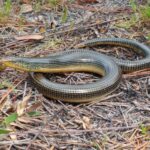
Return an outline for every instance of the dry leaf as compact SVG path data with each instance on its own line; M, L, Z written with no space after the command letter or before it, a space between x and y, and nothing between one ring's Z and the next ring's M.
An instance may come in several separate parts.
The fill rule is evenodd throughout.
M89 118L85 116L83 116L82 120L77 119L73 120L78 124L83 126L83 129L91 129L91 123Z
M16 132L12 132L10 135L11 140L17 140L17 136L18 135L12 134Z
M15 37L15 39L20 41L21 40L42 40L44 37L41 35L23 35L25 36L21 36Z
M27 4L23 4L21 7L21 13L28 13L33 11L32 5Z
M83 128L86 129L91 129L91 127L90 118L89 118L85 116L83 116Z
M23 100L19 102L18 101L17 108L17 112L18 116L19 116L23 115L24 111L25 110L29 99L30 99L31 95L27 95L29 96L25 96Z
M27 108L26 112L30 112L35 110L39 107L42 106L42 102L39 101L34 103L28 108Z
M73 121L80 125L81 124L84 122L81 120L76 119Z
M39 30L41 34L42 33L46 32L46 29L43 27L42 26Z

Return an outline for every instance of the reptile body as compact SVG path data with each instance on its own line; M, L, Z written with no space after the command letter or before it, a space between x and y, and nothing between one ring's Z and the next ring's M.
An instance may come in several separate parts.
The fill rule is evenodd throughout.
M103 54L89 50L77 49L61 52L42 58L18 58L14 57L4 58L2 61L3 65L7 67L11 67L19 70L28 71L32 81L38 90L43 93L46 97L57 99L68 102L79 103L92 101L99 100L104 96L114 91L119 85L121 78L121 73L120 66L123 72L134 71L146 68L150 68L150 49L146 46L142 44L135 41L124 39L118 38L114 38L102 39L98 38L84 42L76 46L80 48L85 46L106 45L112 45L125 47L133 49L136 52L144 55L143 59L133 61L117 59L118 58L112 58ZM43 73L46 72L56 73L59 72L74 72L77 71L82 71L95 73L104 76L96 82L83 85L68 85L56 83L50 81L45 77Z

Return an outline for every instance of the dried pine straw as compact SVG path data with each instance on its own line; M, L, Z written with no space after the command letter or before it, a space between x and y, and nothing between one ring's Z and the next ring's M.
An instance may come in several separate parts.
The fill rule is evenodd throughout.
M142 70L126 74L124 74L119 88L114 92L103 99L103 101L86 104L74 104L64 103L59 100L55 101L44 97L32 86L28 77L27 73L16 71L8 67L6 70L0 73L0 104L1 110L0 117L0 121L10 114L16 112L18 108L21 114L16 121L11 123L8 128L14 132L0 136L0 149L21 149L32 150L36 149L47 150L63 149L84 150L111 149L109 150L120 149L129 149L143 150L150 149L150 69ZM129 29L121 28L116 27L116 24L121 21L124 22L123 18L125 15L130 18L129 11L131 14L132 11L129 6L129 1L113 1L107 0L106 2L100 1L84 8L80 7L77 9L78 4L72 5L67 8L70 9L69 16L74 17L74 26L70 27L68 23L56 26L56 30L48 28L42 21L37 24L33 22L32 25L28 19L32 14L26 16L28 22L20 27L27 35L32 35L42 27L44 31L42 35L46 38L40 41L32 40L27 40L17 41L14 37L19 35L20 31L18 27L18 23L10 20L6 26L2 25L0 29L1 36L0 49L1 56L10 56L14 55L19 56L42 56L59 51L72 48L77 44L88 39L99 37L118 37L134 39L144 43L148 43L144 37L148 32L147 27L143 27L142 31L136 26ZM97 81L100 78L94 74L80 73L71 72L73 73L57 74L49 74L48 77L51 81L67 84L84 84ZM114 55L123 59L140 59L140 56L130 52L130 50L120 47L95 47L91 50L96 50L109 55ZM50 15L45 12L50 11L45 5L43 12L46 16ZM27 114L34 110L37 114L31 117ZM57 10L55 15L59 14L59 10ZM22 107L17 107L20 102ZM34 15L39 15L35 13Z

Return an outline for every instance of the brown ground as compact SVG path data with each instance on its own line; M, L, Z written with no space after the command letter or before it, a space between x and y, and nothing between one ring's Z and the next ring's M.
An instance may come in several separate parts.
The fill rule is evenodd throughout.
M128 149L143 150L150 149L150 70L148 69L123 75L122 81L118 89L110 95L105 97L103 101L89 104L83 104L75 105L61 102L60 100L56 101L44 98L35 88L31 86L30 82L27 77L27 73L16 71L8 67L6 70L0 73L0 107L1 111L0 116L0 122L12 113L24 110L20 117L6 128L15 131L5 135L0 135L0 149L26 149L30 150L39 149L44 150L67 149L79 150ZM0 53L1 57L14 55L19 56L41 56L58 51L72 48L77 44L83 41L97 37L119 37L133 39L137 40L148 45L150 41L145 38L149 35L149 27L147 22L139 21L128 29L118 27L118 24L124 24L125 20L130 18L133 12L127 0L99 0L98 3L90 4L65 4L68 8L68 19L66 23L61 23L62 10L62 6L57 7L57 9L53 9L47 5L43 5L41 12L32 12L26 13L19 17L20 7L21 3L13 5L13 11L7 21L0 23ZM75 84L89 82L99 78L91 74L79 73L67 73L65 74L51 75L51 80L59 82ZM94 49L110 55L115 54L116 57L120 57L124 59L136 59L141 57L128 50L120 47L103 47ZM41 41L33 40L16 40L15 36L24 35L35 34L39 33L45 37ZM28 113L32 111L39 113L35 116L30 117ZM24 102L22 107L17 107L22 101Z

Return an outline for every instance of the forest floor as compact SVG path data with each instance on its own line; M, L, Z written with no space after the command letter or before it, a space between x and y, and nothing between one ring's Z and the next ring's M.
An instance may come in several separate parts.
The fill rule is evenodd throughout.
M53 150L57 149L72 150L100 150L107 149L111 150L118 149L128 149L143 150L150 149L150 69L146 69L124 74L120 85L118 89L98 102L85 104L76 104L64 103L60 100L47 99L32 86L28 77L28 73L15 70L10 67L0 72L0 123L0 149L19 150L23 149L30 150L34 150L38 149L45 150ZM29 57L40 56L42 57L48 54L74 48L76 44L86 40L98 37L103 38L111 37L124 38L136 40L150 46L150 16L146 11L150 6L149 1L136 1L136 2L125 0L78 0L78 2L70 1L59 1L55 0L43 1L37 1L21 0L23 1L1 3L0 18L0 57L11 56L24 56ZM74 84L79 84L94 81L100 79L92 74L73 72L75 73L55 74L50 74L50 80L61 83ZM141 59L140 55L136 54L132 50L121 47L95 47L91 49L123 59L136 60Z

